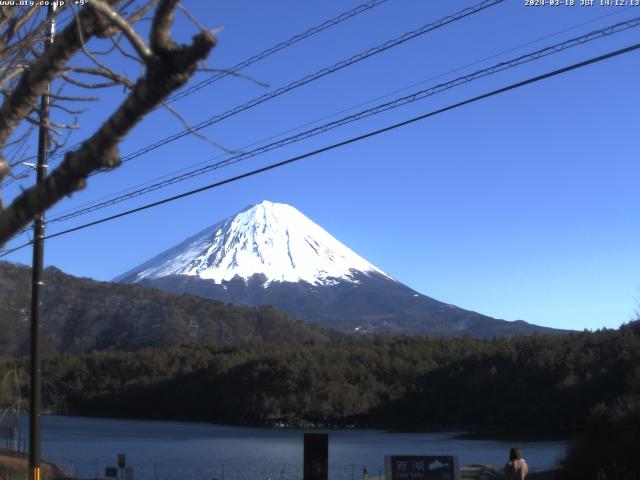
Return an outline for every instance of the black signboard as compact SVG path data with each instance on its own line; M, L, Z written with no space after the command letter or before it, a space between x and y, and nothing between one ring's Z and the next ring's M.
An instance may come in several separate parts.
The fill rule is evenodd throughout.
M304 434L304 480L328 480L328 434L317 434Z
M117 459L118 467L120 468L124 468L126 464L126 455L123 453L121 453L117 455Z
M394 455L392 456L385 456L385 476L386 480L459 480L459 469L457 456L418 456Z
M113 477L113 478L117 477L117 474L118 472L116 467L106 467L105 472L105 477Z

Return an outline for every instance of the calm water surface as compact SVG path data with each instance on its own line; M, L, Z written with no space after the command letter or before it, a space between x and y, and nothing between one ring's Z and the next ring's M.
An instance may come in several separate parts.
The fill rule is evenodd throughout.
M46 416L42 418L43 456L69 471L87 478L97 473L103 476L105 466L115 466L117 453L127 453L127 465L134 466L134 480L202 479L231 480L291 480L301 478L304 430L239 427L197 423ZM513 443L496 440L472 440L456 438L456 432L440 433L392 433L379 430L336 429L323 431L329 433L330 479L360 480L364 464L372 476L383 470L384 454L458 455L461 466L479 463L502 466ZM567 441L536 441L517 443L532 469L544 469L553 467L566 451Z

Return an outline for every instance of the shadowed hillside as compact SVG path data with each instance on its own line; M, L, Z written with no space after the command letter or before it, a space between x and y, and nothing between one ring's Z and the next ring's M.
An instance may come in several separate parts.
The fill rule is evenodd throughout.
M470 334L480 338L524 336L539 333L549 333L562 334L568 331L534 325L523 321L508 321L497 319L435 300L400 283L378 274L363 274L353 273L354 283L342 282L320 286L302 282L273 282L266 289L263 285L265 277L257 274L246 280L238 277L220 284L194 276L182 275L171 275L154 279L142 279L139 284L174 293L190 293L217 300L242 305L272 305L296 317L320 326L346 332L361 331L383 333L449 337Z
M54 389L45 388L48 407L69 414L172 419L255 424L384 426L405 428L474 425L520 433L526 430L575 432L585 427L592 412L615 412L620 401L627 405L640 405L640 331L638 322L621 330L483 340L468 336L452 338L354 336L345 341L320 344L272 344L258 343L219 348L195 345L166 349L144 349L134 352L98 352L89 354L50 356L43 365L43 377ZM27 359L0 360L0 375L15 364L26 380Z
M144 347L168 347L186 344L228 345L241 341L293 342L327 341L333 334L295 319L271 307L252 308L235 306L191 295L176 295L136 285L115 284L70 276L53 267L45 270L44 320L43 324L44 348L50 352L87 352L95 350L134 350ZM5 355L20 355L28 352L28 334L30 307L30 268L0 261L0 351Z

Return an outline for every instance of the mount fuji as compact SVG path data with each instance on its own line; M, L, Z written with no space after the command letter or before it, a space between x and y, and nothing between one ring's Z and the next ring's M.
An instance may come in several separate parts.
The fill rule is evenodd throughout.
M326 327L351 332L381 332L449 336L467 333L482 337L523 335L554 330L520 321L510 322L493 318L438 301L413 290L394 279L344 245L292 206L264 201L202 231L114 279L115 282L136 283L174 293L189 293L235 304L256 306L270 304L301 319Z
M185 241L115 279L116 281L137 282L146 279L156 279L172 275L184 275L204 279L219 284L233 280L236 276L247 280L258 274L264 276L262 286L267 287L274 282L304 282L314 285L331 285L341 282L358 282L353 275L373 273L391 278L359 256L297 210L289 205L263 201L189 238Z

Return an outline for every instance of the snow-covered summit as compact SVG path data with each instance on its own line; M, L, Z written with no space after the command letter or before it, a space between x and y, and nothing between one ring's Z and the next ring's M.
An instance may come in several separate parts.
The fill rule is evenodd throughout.
M263 201L213 226L206 229L115 279L117 281L137 282L143 279L153 279L170 275L189 275L211 280L217 283L230 280L236 276L247 279L256 274L263 274L266 278L265 287L272 282L296 282L303 281L317 285L326 285L341 281L354 282L357 273L387 275L338 241L323 229L290 205Z

